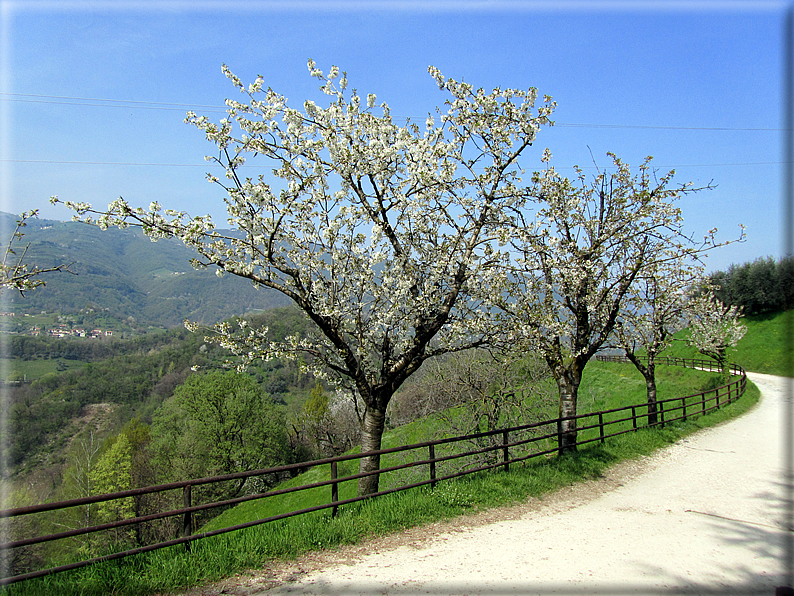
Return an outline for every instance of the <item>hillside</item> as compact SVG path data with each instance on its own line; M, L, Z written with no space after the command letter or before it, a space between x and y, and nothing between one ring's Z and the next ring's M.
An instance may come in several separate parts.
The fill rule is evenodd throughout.
M183 328L176 328L129 339L102 341L17 336L7 342L9 360L0 359L12 372L26 371L27 382L16 381L2 386L6 399L3 404L8 434L0 449L0 457L10 475L27 476L63 463L66 448L93 418L90 414L98 408L107 414L104 427L93 426L99 435L115 431L135 417L148 424L152 414L197 367L203 371L221 369L230 353L216 345L205 343L202 333L191 333ZM300 373L297 362L275 360L249 367L249 375L288 412L300 407L315 381L310 375ZM309 323L295 308L278 308L249 318L253 325L267 325L276 339L291 333L308 333Z
M784 376L794 376L794 371L791 366L790 354L787 355L787 339L792 337L792 329L794 310L784 312L749 316L740 320L748 327L747 332L735 348L728 350L728 360L743 366L747 371ZM688 330L682 330L675 335L677 340L663 355L693 358L705 358L686 342Z
M217 277L213 270L196 271L190 266L189 260L197 255L176 240L151 241L138 229L109 229L105 231L82 223L32 219L24 230L23 244L30 243L26 260L43 267L72 263L70 269L78 275L55 273L45 276L46 289L26 294L10 294L5 309L9 311L32 313L49 312L72 313L89 308L108 312L115 317L171 327L182 323L185 318L207 324L255 310L264 310L289 304L289 300L273 290L255 288L246 280L231 276ZM12 230L16 216L1 213L0 226L7 236Z
M748 371L784 375L784 340L790 328L794 311L748 317L743 321L747 326L747 333L729 357L730 361L738 363ZM580 411L595 411L618 407L631 403L642 403L646 397L645 381L633 366L592 361L586 367L580 391ZM242 504L225 512L210 523L205 529L214 529L263 518L292 510L315 505L327 498L327 488L319 488L305 493L293 493L276 498ZM710 373L661 365L659 369L659 400L705 389L714 379ZM384 448L420 442L438 435L439 422L434 415L385 432L383 439ZM687 330L677 333L678 340L663 355L693 358L705 358L685 342ZM328 470L317 468L288 482L284 486L296 486L330 479ZM340 498L349 498L355 495L355 483L341 483ZM350 461L340 465L340 476L354 472L354 466ZM544 418L555 416L554 408L547 407Z
M147 423L152 419L149 415L189 373L190 366L199 363L206 370L220 354L202 346L201 338L180 329L162 334L152 334L131 342L129 354L92 364L80 371L52 375L28 386L29 390L13 399L12 424L15 439L10 454L21 475L14 480L14 491L34 502L57 499L63 489L55 484L58 477L70 478L70 446L81 425L94 427L98 434L113 432L133 416ZM627 403L641 403L644 398L644 383L633 367L623 364L592 362L587 369L581 390L583 410L604 409ZM709 373L662 366L672 369L672 376L662 370L661 396L689 394L712 384ZM257 518L297 505L290 499L270 499L264 502L239 506L226 512L208 527ZM438 433L440 420L430 418L388 431L383 446L416 442ZM630 445L623 445L622 441L610 442L607 456L598 448L591 463L600 466L653 447L634 440L637 435L625 435ZM297 370L280 367L252 372L261 385L275 387L278 381L293 383ZM317 537L329 524L312 525L313 521L325 519L318 515L302 519L293 525L298 528L311 528L311 548L321 544L335 544L338 538ZM471 488L471 494L499 494L502 500L520 498L506 487L499 477L491 489ZM261 315L264 323L288 323L298 313L279 310ZM535 474L548 464L545 460L525 468L533 474L519 482L531 481L531 495L538 489ZM372 530L369 522L360 523L352 516L343 516L351 527L359 528L351 541ZM751 320L747 340L769 335L769 330ZM437 502L436 496L450 494L452 484L428 492L433 505ZM677 433L678 425L655 435L662 444L670 439L669 432ZM290 552L307 548L303 542L290 538ZM355 488L349 483L341 483L340 496L350 495ZM559 486L560 474L556 468L550 471L553 479L549 486ZM71 427L52 428L57 419L70 421ZM582 468L578 466L572 477L563 477L566 484L582 474ZM374 526L381 528L384 509L379 509ZM197 548L215 548L218 542L198 543ZM450 499L458 513L458 493L452 492ZM421 521L413 517L409 522L399 518L396 523L412 525ZM393 509L385 505L387 520L395 519ZM410 501L407 509L421 513L422 508ZM230 538L248 540L252 534L239 533ZM692 432L700 423L690 423L682 432ZM315 493L299 493L302 498L314 499ZM247 547L233 546L234 552L248 552ZM741 400L740 407L745 409L752 401ZM328 470L311 470L309 474L324 473ZM147 572L159 566L146 564ZM280 533L284 527L275 524L276 531ZM115 395L111 401L106 399L111 391ZM466 507L475 504L466 497ZM277 333L287 332L288 324ZM327 499L327 488L321 496ZM220 556L212 553L213 561Z

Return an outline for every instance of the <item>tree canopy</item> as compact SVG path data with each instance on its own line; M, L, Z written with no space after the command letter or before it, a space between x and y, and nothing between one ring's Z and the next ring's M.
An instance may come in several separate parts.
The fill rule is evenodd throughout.
M575 181L560 175L551 164L551 154L547 151L543 159L548 164L545 170L535 174L529 191L538 207L533 211L516 211L511 242L518 256L509 272L506 292L496 295L503 326L509 329L512 340L526 349L537 350L542 354L558 384L560 397L559 417L570 418L577 414L577 394L585 364L608 342L631 288L668 263L674 267L695 259L718 245L712 229L700 241L684 234L682 213L676 202L682 195L696 191L690 184L673 185L674 171L658 178L652 168L649 156L634 174L628 165L613 154L609 154L613 163L610 171L600 171L590 180L579 167ZM562 424L563 449L573 449L576 442L576 419L565 419Z
M289 455L285 421L270 397L264 393L251 378L234 371L212 371L191 375L158 410L153 417L152 428L153 451L157 454L160 473L169 480L181 480L270 467L287 463ZM244 487L241 483L225 492L236 494Z
M248 87L224 65L223 71L246 101L227 100L228 115L217 124L190 112L186 121L200 129L219 149L213 160L225 170L224 180L210 173L209 180L225 187L231 235L218 230L210 217L165 210L155 201L146 209L132 207L120 197L103 212L82 203L67 203L87 221L104 227L138 225L152 238L177 237L199 254L192 264L250 279L255 285L273 288L292 299L318 327L319 334L271 342L265 330L218 326L219 341L248 361L285 355L302 359L316 374L363 401L362 450L379 449L388 401L401 384L431 356L484 344L492 328L483 322L483 297L501 288L501 267L507 258L505 227L508 207L516 209L526 199L519 161L556 106L547 96L536 109L537 90L495 89L489 92L445 77L433 66L428 71L440 89L447 93L446 111L428 116L423 127L410 121L402 126L393 121L388 105L348 90L347 76L334 66L326 75L311 60L307 66L329 100L325 108L308 99L299 110L288 106L287 98L264 86L261 76ZM244 177L243 165L271 165L273 176ZM377 491L376 474L360 480L360 493ZM379 457L362 458L362 472L378 470Z
M707 287L692 299L689 310L690 316L689 334L688 342L700 352L716 360L720 366L724 376L728 377L727 362L727 355L728 349L735 346L747 331L747 327L738 321L743 315L739 307L727 305L715 297L713 288Z

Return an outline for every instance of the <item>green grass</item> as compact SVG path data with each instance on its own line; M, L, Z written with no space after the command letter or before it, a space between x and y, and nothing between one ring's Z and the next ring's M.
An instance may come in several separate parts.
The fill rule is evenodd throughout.
M728 360L742 366L749 371L782 376L794 376L794 372L786 353L786 338L791 336L794 325L794 310L786 312L742 318L742 323L747 326L747 332L736 347L728 351ZM683 330L675 335L677 339L664 355L692 358L706 358L686 343L687 331Z
M730 357L749 371L784 376L794 376L794 372L787 363L786 352L786 338L790 337L794 320L794 310L772 315L763 315L746 318L744 322L748 327L748 331L744 338L737 344L735 355Z
M524 465L513 465L509 474L499 471L475 474L453 481L440 483L434 488L424 487L342 507L336 519L326 511L279 521L195 542L189 554L180 546L135 556L120 561L97 565L11 586L6 592L11 595L128 595L167 592L216 580L250 568L261 567L263 562L275 558L293 558L308 551L355 543L365 537L382 535L406 528L497 506L521 502L529 496L540 496L573 483L601 476L608 467L620 461L647 454L703 427L713 425L743 413L758 401L759 391L751 383L744 397L712 414L612 438L603 445L594 443L569 456L535 459ZM593 362L587 367L583 388L591 403L583 404L581 410L600 409L644 401L644 383L631 365ZM324 487L244 504L226 512L204 529L209 529L259 518L289 509L301 508L329 500L330 488ZM660 367L660 398L689 394L711 382L712 374L675 367ZM426 420L386 433L384 447L431 430L439 421ZM328 465L289 481L294 484L301 484L329 477ZM341 485L340 498L354 495L353 482ZM340 475L352 471L356 463L340 465Z
M23 360L19 358L10 358L8 359L3 359L1 370L5 370L9 374L22 375L27 381L38 380L46 374L81 368L87 363L83 361L63 359L49 359Z

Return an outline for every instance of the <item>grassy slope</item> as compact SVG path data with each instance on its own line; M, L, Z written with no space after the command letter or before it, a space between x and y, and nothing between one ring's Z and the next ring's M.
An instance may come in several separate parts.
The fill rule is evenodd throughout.
M728 360L739 364L749 371L782 376L794 376L794 370L786 356L786 338L791 336L794 319L794 310L770 315L761 315L742 319L749 330L735 348L729 351ZM664 354L673 356L705 358L686 343L687 330L675 334L679 340Z
M48 359L50 360L33 360L25 361L21 359L16 358L12 359L0 359L0 367L5 367L0 369L12 373L23 376L28 381L39 379L47 374L78 369L87 364L84 361ZM60 366L63 370L58 370Z
M364 537L381 534L490 507L518 502L529 496L539 496L566 485L603 474L604 470L618 461L647 454L701 428L719 423L747 411L759 398L758 389L751 383L744 398L707 416L667 425L664 429L642 430L583 448L574 456L546 459L511 468L511 474L485 473L439 484L435 489L425 487L345 507L335 520L325 511L196 542L188 555L180 546L130 558L119 564L100 565L14 586L9 594L148 594L160 590L172 590L221 578L245 569L261 566L263 561L275 557L291 558L303 552L355 542ZM644 382L631 365L593 362L587 367L580 395L580 411L591 411L644 401ZM783 370L783 335L787 314L747 321L749 331L731 358L750 370L778 374ZM326 487L246 504L226 512L204 529L226 526L328 501L330 490ZM691 393L710 383L710 373L663 366L659 368L660 399ZM417 442L437 430L437 420L419 421L385 434L384 446ZM315 469L289 482L294 485L330 478L328 469ZM681 341L667 352L672 355L698 356ZM355 487L352 482L340 487L340 498L354 495ZM340 466L340 475L350 472L355 465Z
M580 411L585 412L609 409L629 404L641 404L645 398L645 385L643 377L632 366L612 363L592 362L587 366L580 393ZM329 501L330 487L321 487L242 504L225 512L210 522L204 530L211 530L235 525L285 512L304 508ZM659 372L660 380L659 399L685 395L708 383L712 375L706 372L689 370L679 367L661 366ZM432 418L420 420L384 433L383 448L421 442L430 436L437 436L441 423ZM282 484L282 488L330 480L330 466L324 466L310 471ZM381 481L381 486L394 486L406 483L416 475L409 470L402 470L397 477L384 477ZM355 480L340 484L340 499L355 497L356 489ZM356 473L357 461L340 463L339 476ZM383 457L382 468L401 462L401 453ZM423 470L412 468L424 478Z
M752 386L746 397L710 416L691 419L686 423L675 423L658 430L643 430L611 439L603 446L597 443L582 449L574 456L538 460L526 465L511 467L511 474L485 473L439 484L435 489L426 487L344 507L336 520L323 512L282 521L199 541L193 545L191 554L178 547L129 558L119 563L103 564L13 586L10 594L79 594L84 595L115 594L150 594L157 591L168 591L221 578L246 569L261 566L262 562L274 557L290 558L307 551L356 542L367 536L380 535L408 527L496 506L519 502L529 496L539 496L575 482L602 475L606 468L621 460L649 453L699 429L743 412L758 400L758 391ZM583 389L592 396L592 406L598 408L641 402L644 397L641 379L629 364L592 363L587 370ZM312 494L304 492L279 501L275 499L248 504L229 511L213 524L233 523L327 500L330 492L327 487ZM709 373L662 366L660 372L663 395L684 395L709 382ZM404 427L387 435L387 445L401 435L403 439L423 430ZM319 478L328 476L328 470L313 470L293 482L307 482L315 475ZM340 498L354 491L352 487L341 491ZM435 423L425 421L416 425Z

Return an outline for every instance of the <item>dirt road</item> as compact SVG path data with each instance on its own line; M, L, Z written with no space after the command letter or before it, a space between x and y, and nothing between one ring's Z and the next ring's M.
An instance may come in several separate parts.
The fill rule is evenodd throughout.
M255 595L276 594L402 595L407 594L539 594L771 594L784 582L783 557L782 488L783 391L781 379L765 375L749 374L762 391L762 402L742 418L701 432L647 458L618 467L604 480L576 486L548 499L463 522L463 528L450 523L351 548L346 552L305 559L277 577L227 583L223 593Z

